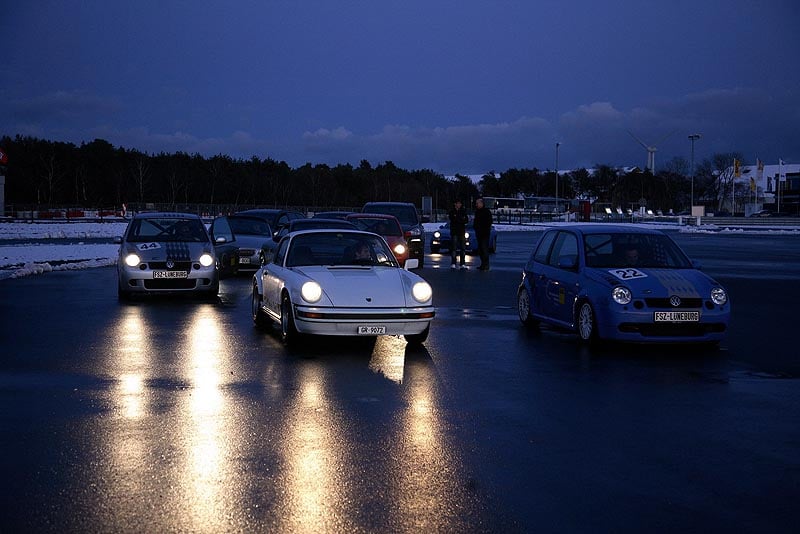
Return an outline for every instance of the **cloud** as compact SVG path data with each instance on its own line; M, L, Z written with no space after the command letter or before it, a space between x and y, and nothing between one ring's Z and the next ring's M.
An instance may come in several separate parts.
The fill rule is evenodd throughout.
M58 92L15 102L6 134L22 133L54 140L78 142L101 138L114 144L153 153L181 151L209 156L219 154L248 158L253 155L286 161L289 165L358 163L364 158L374 164L390 161L407 169L428 168L444 174L475 174L523 167L554 168L555 143L559 141L559 168L591 167L599 163L645 166L646 152L627 132L632 133L647 144L658 143L656 167L675 157L689 158L688 134L701 133L703 137L695 146L698 161L721 152L742 152L746 159L800 161L800 137L795 134L800 115L800 89L777 91L742 88L722 88L644 103L626 110L608 101L585 103L563 113L553 121L534 116L492 123L422 126L391 123L371 132L359 132L345 124L289 136L282 134L269 139L241 129L219 136L196 136L188 125L172 132L159 132L147 127L112 127L110 117L119 108L114 100L75 92Z

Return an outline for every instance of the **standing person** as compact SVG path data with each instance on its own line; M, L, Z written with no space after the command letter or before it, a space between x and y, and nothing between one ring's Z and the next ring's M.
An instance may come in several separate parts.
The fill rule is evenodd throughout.
M476 200L476 207L473 225L477 241L479 254L482 260L478 270L489 271L489 245L491 229L493 222L491 211L485 207L482 197Z
M456 269L457 250L460 251L460 265L461 269L466 269L465 258L466 253L465 248L465 241L466 225L468 221L468 216L465 208L460 199L456 199L454 203L454 207L449 211L448 215L450 227L451 245L450 243L451 259L451 269Z

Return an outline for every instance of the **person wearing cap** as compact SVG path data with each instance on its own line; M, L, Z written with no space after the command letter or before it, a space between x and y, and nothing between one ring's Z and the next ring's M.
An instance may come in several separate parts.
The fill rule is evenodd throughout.
M454 207L449 211L448 215L450 227L451 245L450 243L451 261L451 269L456 269L457 254L460 250L460 265L461 269L466 269L465 259L466 253L465 248L465 239L466 225L468 221L468 216L465 208L464 208L460 199L456 199L454 203Z

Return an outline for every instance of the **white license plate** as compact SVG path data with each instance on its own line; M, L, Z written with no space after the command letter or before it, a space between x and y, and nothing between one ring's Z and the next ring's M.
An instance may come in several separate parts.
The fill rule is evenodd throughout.
M188 271L153 271L153 278L156 279L181 278L188 278Z
M386 327L382 325L359 325L357 328L358 335L384 335L386 332Z
M680 312L674 311L668 312L654 312L654 322L698 322L700 318L700 312L696 311L684 311Z
M251 262L250 258L248 257L240 257L239 259L239 263L242 264L250 264Z

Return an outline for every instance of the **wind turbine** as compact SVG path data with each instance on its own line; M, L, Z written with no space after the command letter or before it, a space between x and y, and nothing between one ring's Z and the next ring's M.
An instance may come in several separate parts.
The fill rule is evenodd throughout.
M647 168L651 174L655 175L655 153L657 149L656 145L661 143L674 133L674 131L669 133L660 139L657 143L652 145L648 145L638 138L630 131L628 129L628 133L643 147L644 147L648 154L647 159Z

